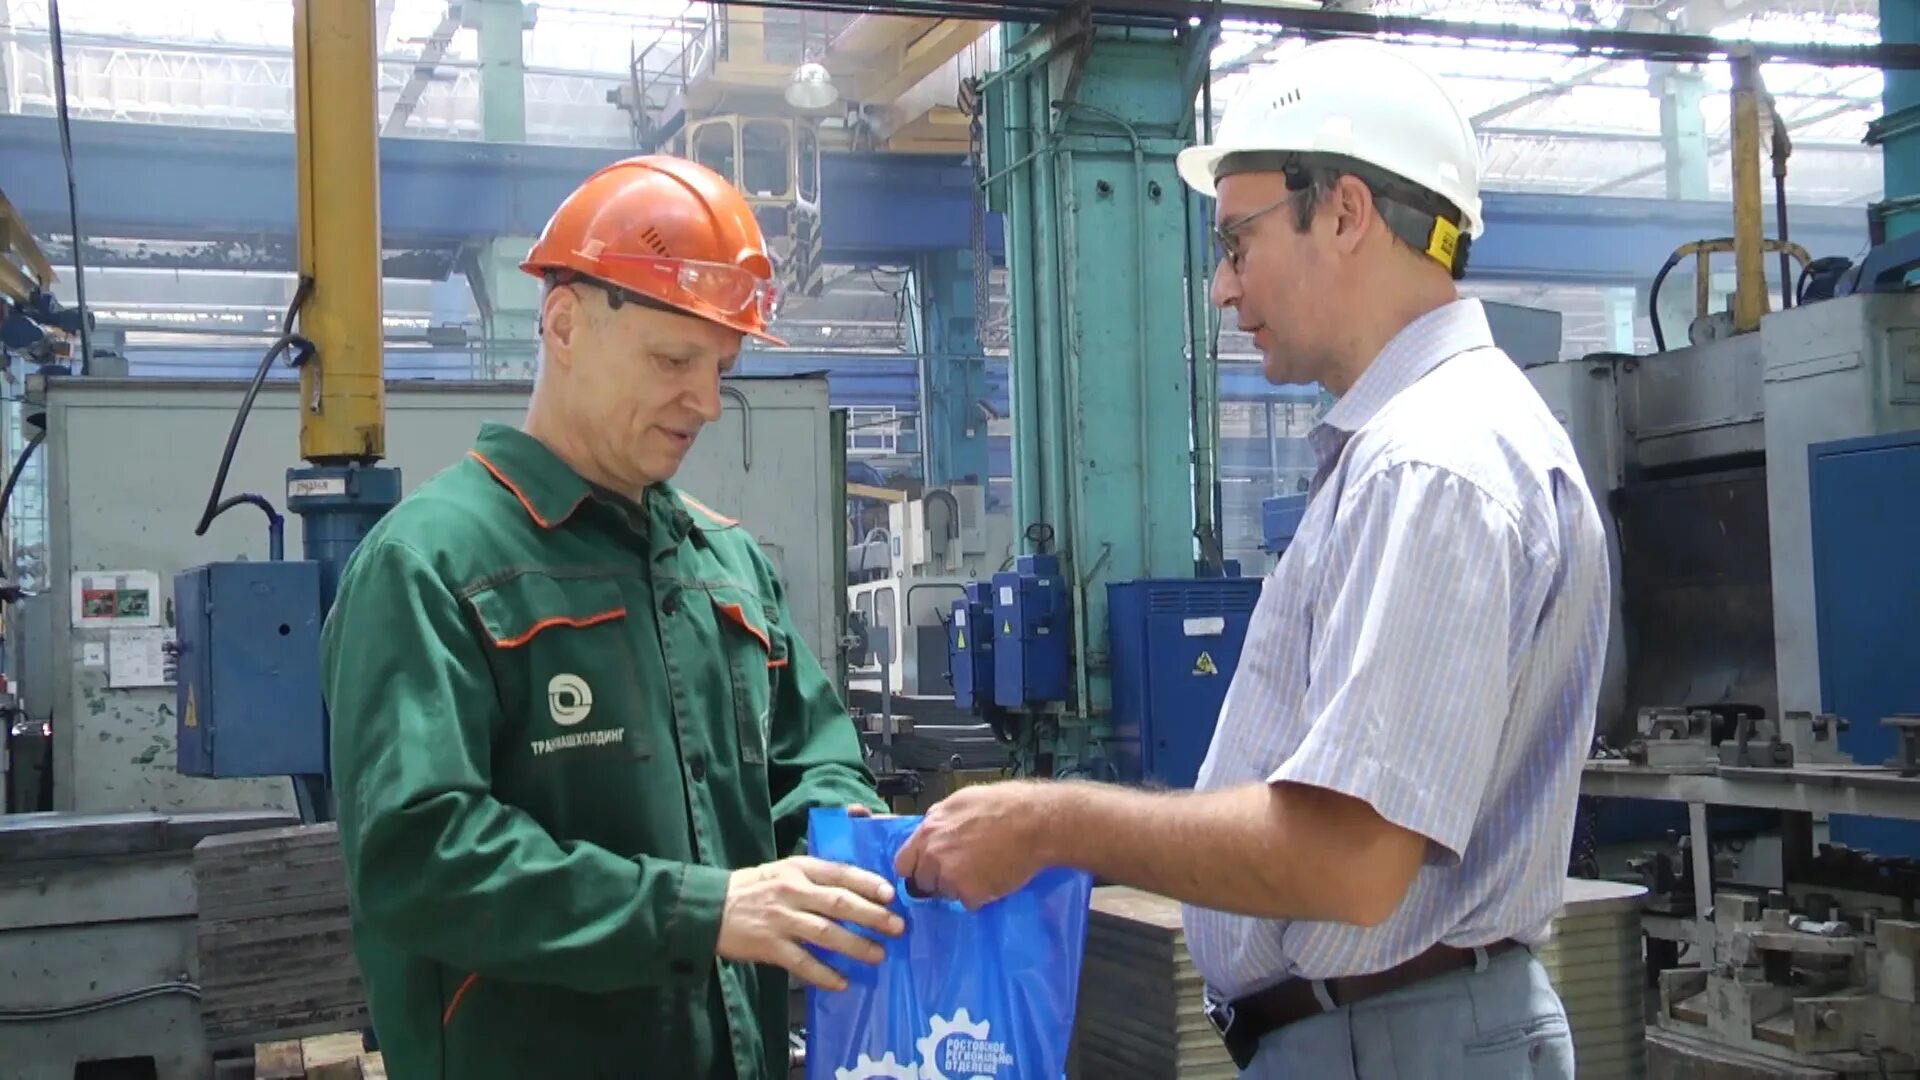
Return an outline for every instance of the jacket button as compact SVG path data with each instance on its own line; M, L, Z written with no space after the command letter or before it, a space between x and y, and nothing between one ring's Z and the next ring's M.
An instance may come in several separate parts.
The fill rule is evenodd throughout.
M704 781L707 771L707 769L703 758L695 757L690 763L689 767L692 778L697 782Z

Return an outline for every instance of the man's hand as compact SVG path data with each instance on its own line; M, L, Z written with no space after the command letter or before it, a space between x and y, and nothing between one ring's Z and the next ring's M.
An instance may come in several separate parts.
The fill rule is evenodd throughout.
M733 872L729 876L717 948L718 955L729 960L777 965L813 986L832 991L845 990L846 980L806 951L809 943L873 965L885 957L882 946L837 924L843 920L892 937L904 932L904 921L883 906L892 900L894 889L885 879L856 867L800 856Z
M933 806L896 858L896 870L922 893L953 896L972 911L1018 890L1047 864L1042 842L1046 821L1040 805L1050 788L1032 781L1008 781L962 788Z

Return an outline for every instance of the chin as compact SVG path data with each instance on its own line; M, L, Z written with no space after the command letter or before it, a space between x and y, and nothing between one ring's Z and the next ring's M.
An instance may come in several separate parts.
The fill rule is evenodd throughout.
M1267 381L1274 385L1299 385L1311 383L1313 380L1292 369L1286 361L1267 355L1263 360L1262 370Z

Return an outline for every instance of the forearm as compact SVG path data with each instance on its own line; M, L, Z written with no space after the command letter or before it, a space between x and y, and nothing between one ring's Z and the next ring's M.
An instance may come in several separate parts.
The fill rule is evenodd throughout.
M1215 792L1144 792L1102 783L1054 784L1046 802L1048 863L1078 867L1105 881L1131 886L1198 906L1263 918L1375 924L1390 915L1406 885L1381 878L1386 846L1404 846L1405 838L1382 837L1343 808L1330 806L1333 794L1261 782Z

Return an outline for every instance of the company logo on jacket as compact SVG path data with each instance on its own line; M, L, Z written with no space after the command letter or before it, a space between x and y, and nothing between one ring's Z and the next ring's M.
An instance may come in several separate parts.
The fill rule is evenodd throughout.
M570 673L561 673L551 677L547 689L547 704L552 723L563 728L570 728L584 721L592 711L593 701L591 689L582 677ZM610 745L624 739L624 727L614 727L609 729L575 732L544 739L535 740L529 745L537 756L580 747Z

